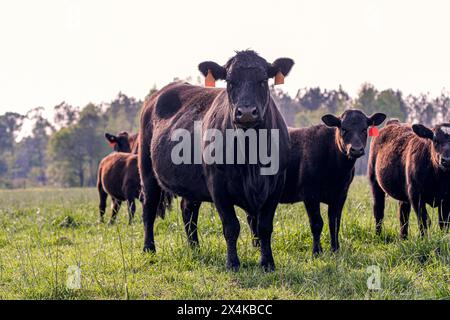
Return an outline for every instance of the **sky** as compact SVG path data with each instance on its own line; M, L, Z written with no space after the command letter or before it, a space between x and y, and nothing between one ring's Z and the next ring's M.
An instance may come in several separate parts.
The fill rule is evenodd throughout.
M120 91L142 100L154 84L159 88L175 79L200 76L197 67L200 62L210 59L223 65L235 50L253 49L270 62L280 57L291 57L296 63L282 88L294 96L299 88L317 86L331 89L341 86L353 96L363 82L370 82L380 89L390 88L401 89L405 94L427 92L437 95L445 88L450 89L450 45L449 41L450 21L450 1L442 0L413 1L359 0L313 0L307 1L269 0L146 1L130 0L0 0L0 114L9 111L24 113L29 109L39 106L50 108L64 101L76 106L83 106L90 102L98 103L111 101Z

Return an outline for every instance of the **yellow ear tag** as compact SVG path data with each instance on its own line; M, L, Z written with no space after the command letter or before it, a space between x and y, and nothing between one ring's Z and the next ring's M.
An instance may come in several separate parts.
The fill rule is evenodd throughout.
M284 75L280 72L282 71L278 71L278 72L275 77L275 81L274 83L275 85L284 84Z
M215 79L213 75L212 74L211 70L208 70L207 77L206 75L205 82L205 86L208 87L215 87Z

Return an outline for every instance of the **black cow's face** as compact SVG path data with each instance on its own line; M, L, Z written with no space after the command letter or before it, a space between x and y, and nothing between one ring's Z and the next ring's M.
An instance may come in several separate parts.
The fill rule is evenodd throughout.
M129 142L130 135L126 132L122 132L117 135L113 135L108 133L105 133L105 137L109 142L112 147L113 147L114 151L121 152L130 153L131 151L130 140Z
M343 113L341 117L337 117L329 114L322 117L322 121L328 126L338 128L337 142L340 150L350 159L357 159L365 154L365 148L367 143L368 131L369 126L378 126L385 120L386 115L382 113L376 113L370 117L367 117L361 110L348 110Z
M265 119L266 112L270 98L268 79L275 77L279 71L285 76L288 74L294 63L292 59L286 58L277 59L273 64L269 64L266 60L259 56L253 51L241 51L228 61L226 65L223 67L213 62L204 62L199 65L200 71L206 76L210 70L215 79L219 79L226 80L228 97L231 108L231 116L236 127L243 128L251 128L257 126Z
M427 139L432 140L433 144L432 149L432 155L441 168L446 170L450 170L450 123L446 123L435 126L432 130L420 124L413 125L413 129L414 133L420 137Z

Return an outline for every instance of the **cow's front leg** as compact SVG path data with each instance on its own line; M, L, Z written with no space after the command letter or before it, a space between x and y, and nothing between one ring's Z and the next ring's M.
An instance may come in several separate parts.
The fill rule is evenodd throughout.
M283 188L284 180L279 179L277 189L277 191L271 194L271 195L262 209L258 218L258 236L260 240L261 251L260 264L264 271L270 272L275 270L275 264L272 252L271 245L271 239L273 231L273 222L276 210Z
M328 206L328 212L329 228L331 245L331 249L334 253L339 250L339 234L342 212L342 211L346 198L346 197L337 201L333 203Z
M238 220L236 214L233 204L227 199L220 197L215 197L214 202L219 214L221 221L222 221L223 231L227 246L227 269L233 271L239 271L240 263L237 252L237 240L239 236L240 230L240 225Z
M272 252L271 245L271 238L273 230L273 221L275 213L276 205L275 205L262 211L258 219L258 235L260 243L260 265L266 272L270 272L275 270L275 264Z

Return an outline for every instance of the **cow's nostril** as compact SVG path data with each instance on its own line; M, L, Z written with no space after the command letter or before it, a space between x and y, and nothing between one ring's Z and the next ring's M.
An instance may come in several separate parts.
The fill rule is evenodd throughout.
M255 109L252 109L252 116L256 118L258 116L258 112L257 108L253 108Z
M240 116L241 118L243 114L241 110L238 108L236 112L236 117L240 118Z
M352 147L351 146L350 151L351 153L358 154L362 154L364 151L364 149L362 148L357 149Z

